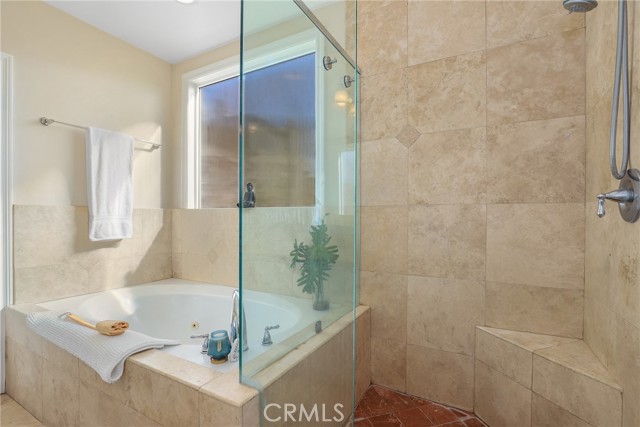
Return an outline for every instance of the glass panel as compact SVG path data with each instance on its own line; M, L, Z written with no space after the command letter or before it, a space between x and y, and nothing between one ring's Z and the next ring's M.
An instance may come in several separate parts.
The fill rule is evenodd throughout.
M246 90L253 95L245 103L245 112L247 131L245 138L245 168L248 172L245 180L252 183L256 194L260 193L259 205L263 207L313 206L315 202L315 147L316 143L315 54L311 53L251 71L245 75ZM200 88L201 134L201 208L235 207L237 200L238 174L238 147L237 138L239 77L216 82Z
M247 130L244 142L245 155L244 159L245 181L254 185L254 192L260 197L257 201L259 207L313 206L315 202L315 115L315 54L312 53L248 73L245 78L245 93L251 95L245 98L245 125Z
M238 165L238 121L239 103L238 96L239 76L211 84L200 88L201 133L201 208L212 208L235 207L237 202L237 195L238 179L237 175Z
M263 176L270 177L255 186L256 207L241 209L241 300L245 313L249 350L241 352L241 381L260 390L264 409L270 404L326 404L330 408L339 403L348 416L353 407L354 385L353 349L356 264L356 215L355 202L357 183L356 116L355 69L337 47L335 37L327 38L294 2L245 0L243 6L242 71L241 78L243 140L241 146L240 193L244 193L246 184ZM258 83L253 80L252 71L264 52L277 47L282 56L302 45L310 50L295 70L288 65L270 67L270 80ZM295 199L291 196L301 184L290 179L275 183L277 176L288 174L294 176L295 169L302 169L307 176L314 176L314 183L307 183L303 194L312 198ZM291 369L308 369L307 374L295 377L288 387L280 387L268 367L277 362L283 377ZM273 345L262 345L266 327L279 326L268 331ZM268 190L270 199L280 202L266 205L260 200ZM333 60L328 70L322 65L325 55ZM301 378L307 381L302 388L294 384ZM271 125L261 134L256 127ZM320 340L324 344L312 351Z

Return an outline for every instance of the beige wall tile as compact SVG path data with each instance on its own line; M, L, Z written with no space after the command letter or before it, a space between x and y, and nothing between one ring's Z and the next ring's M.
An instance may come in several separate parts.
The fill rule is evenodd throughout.
M592 425L613 426L621 426L622 416L622 395L621 391L600 382L585 375L580 374L564 366L559 365L534 353L533 364L533 391L543 397L558 405Z
M474 361L473 357L412 345L407 345L407 393L464 409L471 410L473 406Z
M407 164L408 149L395 139L366 142L361 147L361 206L398 205L407 205L407 181L408 177Z
M409 208L409 245L411 249L408 255L408 274L435 277L446 277L463 279L484 280L485 272L486 218L486 209L484 205L438 205L434 206L413 206Z
M577 340L572 342L535 351L536 355L546 359L560 366L567 367L579 374L587 376L608 386L615 389L620 389L619 385L600 361L595 356L583 340Z
M371 383L371 322L372 324L371 308L363 314L359 316L356 321L356 382L356 401L360 400Z
M484 203L486 186L485 176L486 150L486 128L480 128L425 134L416 140L409 150L409 203L414 204L449 204L456 203L463 204ZM437 2L427 2L432 5Z
M585 111L585 40L583 28L573 31L567 32L491 49L487 53L487 121L489 125L582 115Z
M363 271L360 276L360 303L371 307L371 336L378 338L396 341L402 343L406 343L407 333L407 276Z
M586 51L586 82L587 104L589 108L604 99L609 98L613 87L612 70L614 70L616 52L611 47L616 45L617 29L617 2L603 2L590 13L591 19L586 28L586 42L589 47Z
M197 390L133 363L127 363L126 370L129 377L128 386L128 398L127 405L152 420L162 425L181 426L199 426L199 400Z
M423 133L480 127L486 125L486 59L484 51L444 59L410 67L407 72L408 92L408 123Z
M406 273L407 265L407 207L362 207L361 212L361 255L361 270L401 274Z
M78 425L85 427L158 427L161 425L151 420L127 406L118 402L111 397L92 387L87 386L84 382L80 381L78 393Z
M405 70L401 69L373 75L365 74L361 80L361 116L360 139L364 141L368 141L399 136L407 122L407 79Z
M358 65L366 76L372 75L387 71L400 69L406 66L407 62L407 1L390 2L387 6L371 9L368 13L360 15L358 20L359 24L358 31L359 61Z
M475 326L484 324L484 282L464 280L409 276L407 300L407 343L457 353L474 356Z
M6 339L5 347L6 373L6 393L16 401L31 414L39 420L43 420L43 399L42 390L43 358L21 345L10 339Z
M487 44L489 48L513 43L585 27L585 14L578 13L568 14L564 8L559 8L552 2L542 0L530 1L487 1Z
M612 360L610 369L619 380L619 382L623 389L623 414L622 425L625 427L631 427L640 425L640 393L640 367L638 354L640 347L640 330L619 316L618 315L614 321L614 330L615 338L614 345L612 349Z
M408 60L409 66L463 54L479 51L485 49L485 1L434 1L408 0Z
M542 397L535 393L532 393L532 427L555 427L559 426L568 427L591 427L589 424L557 405Z
M46 301L71 296L83 294L88 292L88 272L80 266L76 264L58 264L54 265L27 268L16 268L14 271L14 302L17 304Z
M586 202L592 202L596 201L595 196L600 193L609 191L618 187L617 181L611 176L609 161L609 148L610 132L611 100L607 98L601 101L594 106L589 108L587 113L586 130L586 169L588 172L586 175ZM618 147L622 147L622 125L620 125L617 137ZM621 154L617 154L618 166L621 161Z
M28 305L26 310L21 310L15 306L5 309L7 322L5 331L7 338L11 339L16 343L21 345L39 356L43 354L43 346L45 341L41 336L37 334L28 326L27 319L27 315L32 312L39 312L45 310L35 305Z
M583 204L564 204L489 205L487 213L487 281L572 289L584 289L584 229Z
M142 209L142 224L143 254L154 253L172 253L172 224L172 209Z
M609 256L610 267L609 286L611 310L636 327L640 329L640 236L633 224L622 221L615 209L609 213L616 216L615 227L608 231L611 238L611 242L609 250Z
M502 339L480 328L476 328L476 360L501 373L520 384L526 388L531 389L532 358L533 352Z
M200 419L199 423L200 427L240 427L242 425L242 409L225 403L204 394L199 394L200 402Z
M531 427L531 390L524 387L503 374L476 360L475 367L475 397L474 412L491 427Z
M502 284L487 282L486 287L486 304L485 313L486 325L499 328L579 338L582 338L583 317L583 290L549 288L521 285Z
M615 316L604 303L600 303L592 296L585 295L584 320L584 339L598 359L607 367L611 359L611 354L615 344L615 336L609 332L614 329Z
M42 377L43 388L42 392L43 398L43 422L49 427L70 427L79 426L78 421L78 395L79 381L77 373L77 359L74 358L76 363L69 366L68 363L59 364L45 358L43 362L43 379Z
M583 201L585 182L585 116L572 117L495 126L487 128L487 195L489 203L579 203Z
M371 337L371 383L383 386L404 392L407 388L407 345L404 343Z

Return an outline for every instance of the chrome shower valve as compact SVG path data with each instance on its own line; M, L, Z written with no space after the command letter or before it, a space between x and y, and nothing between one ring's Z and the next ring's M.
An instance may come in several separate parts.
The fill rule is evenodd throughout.
M619 203L619 211L624 220L631 223L635 222L640 216L640 172L636 169L629 169L620 182L619 189L606 193L601 193L596 196L598 203L597 216L601 218L605 216L605 200L611 200Z

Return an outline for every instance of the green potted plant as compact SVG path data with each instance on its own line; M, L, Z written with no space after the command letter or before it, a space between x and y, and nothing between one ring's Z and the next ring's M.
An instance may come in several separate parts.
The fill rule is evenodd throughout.
M291 268L295 268L297 264L300 264L300 277L297 281L297 285L303 287L303 292L313 295L313 308L316 310L327 310L330 302L326 299L324 286L325 282L329 277L329 273L339 257L338 252L338 247L335 245L329 245L331 238L328 233L328 229L323 218L320 225L312 226L310 233L312 241L310 245L300 242L294 241L294 247L290 254L292 258Z

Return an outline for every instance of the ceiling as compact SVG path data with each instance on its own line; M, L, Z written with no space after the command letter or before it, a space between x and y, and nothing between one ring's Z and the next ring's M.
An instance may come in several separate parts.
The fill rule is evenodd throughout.
M240 35L241 0L197 0L187 5L174 0L45 0L48 4L73 16L142 50L173 64L179 63L194 56L238 39ZM301 15L299 8L290 0L263 0L252 2L252 15L260 20L259 25L251 25L256 31ZM304 2L313 10L344 0L308 0Z
M190 4L183 4L173 0L148 0L126 1L102 0L89 1L45 0L51 5L89 24L172 64L178 63L203 52L237 39L240 33L240 0L198 0Z

